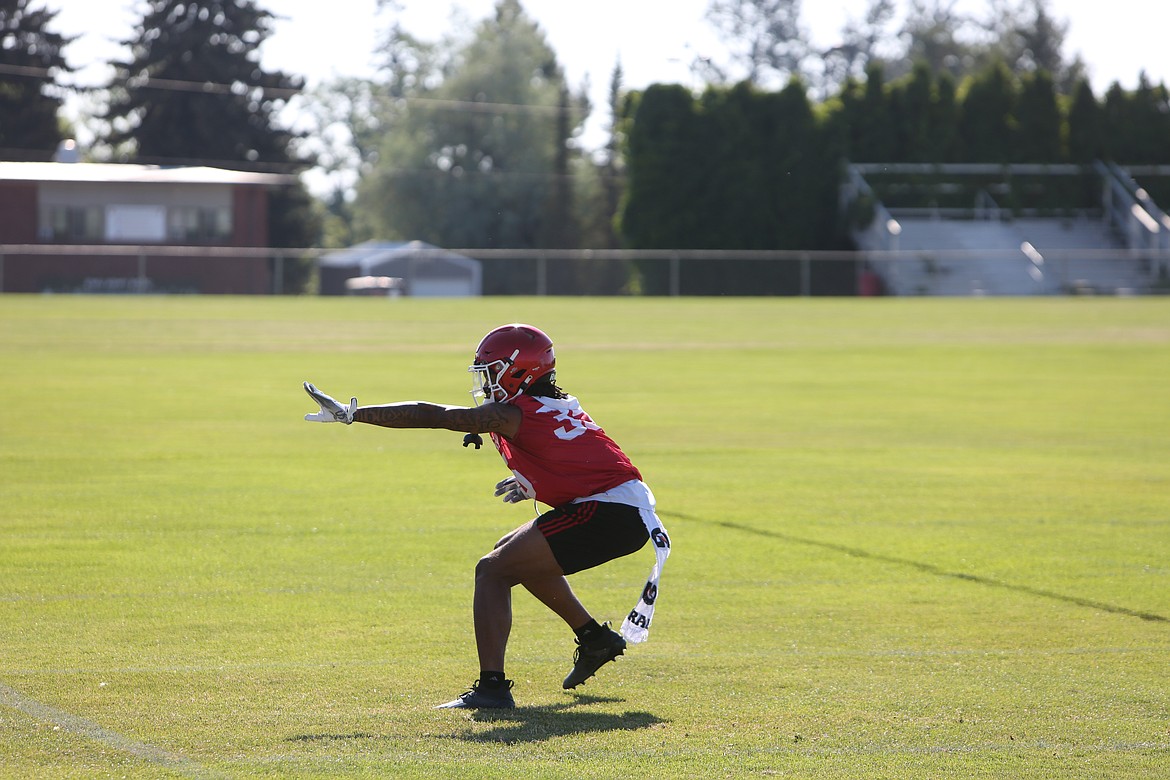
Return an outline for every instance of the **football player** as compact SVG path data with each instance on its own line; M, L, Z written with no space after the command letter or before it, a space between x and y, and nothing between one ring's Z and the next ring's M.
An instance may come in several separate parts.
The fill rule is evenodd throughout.
M321 408L305 418L312 421L372 424L392 428L431 428L465 432L464 446L482 444L481 434L488 434L512 475L496 484L495 495L512 504L533 500L552 507L501 538L475 566L473 615L480 674L469 690L440 708L511 708L515 706L505 668L505 653L512 622L511 589L520 584L567 623L577 636L573 667L562 683L565 689L575 688L625 651L627 643L645 640L657 597L658 580L671 544L656 514L654 497L635 465L574 398L557 385L553 341L536 326L511 323L491 330L479 343L469 370L474 374L473 407L414 401L359 407L355 397L345 406L306 382L305 389ZM639 550L652 538L657 560L637 605L621 625L621 633L597 622L575 595L566 577Z

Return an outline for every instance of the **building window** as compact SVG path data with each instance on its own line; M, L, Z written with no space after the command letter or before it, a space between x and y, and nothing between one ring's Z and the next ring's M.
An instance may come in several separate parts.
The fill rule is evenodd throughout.
M68 242L98 242L104 239L104 212L101 206L55 206L48 209L46 231L50 240Z
M105 231L108 242L160 242L166 239L166 209L162 206L140 205L109 205L106 210Z
M173 207L168 212L168 240L180 242L197 242L220 241L230 239L232 234L231 211L226 207L208 208L186 207Z

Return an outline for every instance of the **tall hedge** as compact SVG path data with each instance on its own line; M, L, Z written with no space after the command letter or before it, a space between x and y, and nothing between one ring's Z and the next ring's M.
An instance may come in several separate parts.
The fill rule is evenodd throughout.
M652 86L636 101L628 131L627 195L620 214L620 227L629 247L660 249L770 249L794 246L813 248L831 245L839 157L816 117L803 87L795 82L774 94L743 84L724 90L709 90L697 100L679 86ZM680 278L683 294L752 294L794 292L800 288L800 267L755 262L687 260ZM659 260L640 263L643 291L659 295L669 288L669 267Z
M765 92L747 84L709 89L698 97L682 86L654 85L628 101L626 111L627 192L618 218L621 234L628 247L655 249L817 249L849 247L836 199L841 162L1089 163L1101 157L1119 162L1170 164L1170 92L1143 80L1132 93L1114 86L1099 103L1086 82L1078 83L1071 97L1058 96L1053 80L1043 71L1016 77L1002 64L996 64L959 84L921 65L897 82L885 83L880 67L871 67L864 82L848 81L835 97L814 106L798 81L777 92ZM708 259L684 262L679 287L684 294L784 294L801 290L800 268L794 265ZM814 270L813 292L844 292L852 285L852 271L838 263ZM639 266L643 292L659 294L669 290L668 265L655 260Z

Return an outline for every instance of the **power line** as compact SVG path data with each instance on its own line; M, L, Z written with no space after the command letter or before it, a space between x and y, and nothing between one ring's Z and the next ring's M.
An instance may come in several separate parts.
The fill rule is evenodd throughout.
M238 82L226 83L145 77L133 77L120 84L112 84L105 87L59 83L56 78L56 68L0 64L0 74L37 79L51 80L55 87L80 93L98 93L119 87L215 95L242 96L255 89L262 89L266 95L286 99L305 94L301 89L260 87ZM406 96L394 100L408 107L415 106L437 110L478 114L540 115L554 117L575 111L575 106L527 104ZM504 179L537 178L577 178L576 174L547 174L497 170L485 171L466 167L458 170L392 168L394 174L462 177L467 176L491 176ZM156 158L146 162L157 164L209 164L223 167L271 170L303 170L306 163L262 163L239 161L188 160L177 158ZM602 178L624 179L624 177L601 174ZM41 152L45 150L23 150Z
M32 66L25 66L0 63L0 74L6 73L11 75L24 76L32 78L54 78L53 72L62 68L48 68Z
M414 104L446 110L457 111L464 111L470 113L507 113L520 114L524 113L547 114L553 116L572 111L572 107L531 104L497 103L498 102L414 97L404 97L399 99L408 104Z
M0 64L0 73L32 78L51 79L56 87L79 92L99 92L118 87L207 94L243 95L252 90L261 89L267 95L280 99L288 99L305 94L302 88L265 87L238 81L232 83L158 78L147 76L136 76L117 84L98 86L62 83L55 79L54 69L29 66L21 66ZM574 112L575 106L548 105L405 96L397 98L393 102L445 110L487 114L541 114L552 116Z
M136 76L126 80L123 86L138 89L154 89L168 91L223 95L243 96L254 90L262 90L266 95L280 99L286 99L297 96L302 90L298 88L267 87L247 84L239 81L228 84L205 81L190 81L158 78L147 76Z
M0 73L37 79L51 80L56 87L79 92L95 92L117 87L128 87L138 89L155 89L165 91L242 96L254 90L262 90L266 95L281 99L291 98L303 93L301 88L268 87L260 85L253 85L238 81L229 84L209 81L199 81L157 78L148 76L135 76L120 83L102 87L57 82L54 71L60 69L0 64Z

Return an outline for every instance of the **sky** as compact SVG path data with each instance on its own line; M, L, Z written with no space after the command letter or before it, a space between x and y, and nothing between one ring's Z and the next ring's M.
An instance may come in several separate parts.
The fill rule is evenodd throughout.
M541 25L574 90L588 84L594 110L593 133L600 137L610 78L616 62L622 63L624 88L637 90L655 82L695 85L689 66L697 55L718 58L723 48L704 16L710 0L520 0L528 15ZM371 75L376 41L391 19L376 12L377 0L258 0L258 5L277 16L273 33L260 50L264 67L303 76L310 87L335 77ZM1170 82L1170 0L1049 0L1047 8L1056 19L1069 22L1065 56L1081 55L1095 92L1100 97L1114 81L1131 90L1144 70L1152 82ZM139 3L134 0L44 0L46 7L56 11L55 30L79 38L64 51L68 62L80 70L73 77L76 83L95 86L107 83L111 74L109 59L124 56L116 42L132 36ZM473 23L490 16L496 0L403 0L402 26L418 37L432 41L458 26L454 13ZM801 6L801 22L815 45L829 46L836 42L843 25L862 16L870 0L805 0ZM954 0L960 12L985 12L988 0ZM910 0L898 0L903 9Z

